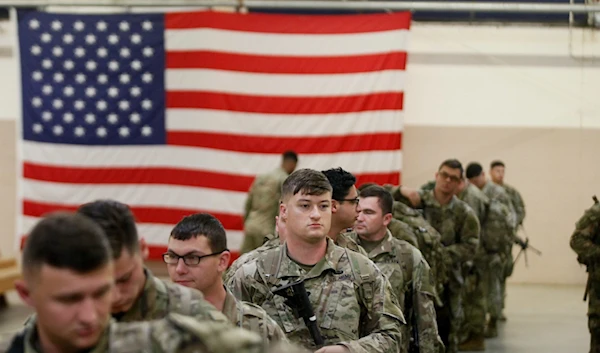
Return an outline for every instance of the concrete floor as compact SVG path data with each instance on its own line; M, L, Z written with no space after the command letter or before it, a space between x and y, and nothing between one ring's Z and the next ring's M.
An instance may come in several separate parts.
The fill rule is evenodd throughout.
M486 352L491 353L586 353L589 348L589 334L587 329L586 304L582 301L583 287L524 285L509 285L506 313L508 321L500 325L498 338L486 340ZM0 310L0 335L10 332L19 328L23 321L31 311L21 303L14 292L9 294L9 300L11 304L8 309Z

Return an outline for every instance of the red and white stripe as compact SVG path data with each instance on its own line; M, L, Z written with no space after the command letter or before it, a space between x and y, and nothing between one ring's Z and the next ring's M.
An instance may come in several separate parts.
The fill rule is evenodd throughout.
M406 79L406 53L410 17L409 13L332 16L308 16L204 12L166 13L166 90L167 146L88 146L52 145L22 141L23 177L20 188L23 207L18 236L25 234L44 213L60 209L75 209L79 204L102 198L111 198L130 204L137 218L140 233L152 246L152 258L163 252L171 229L183 216L196 212L208 212L217 216L228 230L230 249L239 249L243 236L242 212L247 190L257 174L272 170L279 164L281 151L292 149L299 153L299 166L321 170L340 166L356 174L360 182L398 183L402 164L403 99Z

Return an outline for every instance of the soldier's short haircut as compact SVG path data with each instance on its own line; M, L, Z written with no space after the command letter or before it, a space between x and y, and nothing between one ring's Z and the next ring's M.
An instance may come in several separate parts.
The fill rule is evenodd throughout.
M379 206L382 210L382 214L385 215L392 212L393 206L393 198L390 192L384 188L378 185L371 185L361 190L359 196L361 198L373 197L377 197Z
M297 162L298 160L298 156L294 151L290 150L286 151L282 154L282 160L293 160L291 161Z
M111 247L113 255L115 259L119 258L122 254L124 248L132 255L140 251L139 242L137 230L133 213L126 204L113 200L97 200L82 205L78 208L77 213L87 216L95 222L102 228Z
M283 183L281 191L281 199L285 200L291 196L301 192L307 195L322 195L328 192L332 194L332 187L327 178L323 173L312 169L298 169L289 175Z
M25 275L32 275L36 273L45 265L61 269L67 269L80 274L89 273L106 265L112 261L111 249L107 239L101 227L85 216L76 213L56 212L48 215L38 222L30 232L25 243L22 255L22 264Z
M378 184L371 182L367 182L362 184L358 187L358 190L359 192L366 188L370 186L374 186L378 185Z
M339 201L343 201L349 193L351 188L356 182L356 177L352 174L346 171L340 167L341 168L334 168L323 171L322 172L327 178L332 187L332 199Z
M207 238L212 252L216 252L225 251L227 248L227 241L226 232L221 222L215 217L206 213L197 213L185 217L179 222L176 225L171 232L170 237L179 240L185 241L199 236L203 236Z
M438 171L442 169L441 168L445 166L452 169L459 169L460 171L460 177L462 178L464 172L463 167L460 161L456 159L447 159L441 163L438 169Z
M482 167L479 163L473 162L468 165L466 171L466 176L468 179L479 176L483 172L483 168Z
M492 169L499 166L504 167L505 167L505 165L502 161L498 160L495 160L491 162L490 167Z

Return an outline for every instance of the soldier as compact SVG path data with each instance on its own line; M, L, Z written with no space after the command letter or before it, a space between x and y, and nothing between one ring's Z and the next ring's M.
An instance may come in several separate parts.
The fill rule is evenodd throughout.
M600 205L595 198L595 204L585 212L576 224L576 228L570 239L570 247L578 254L577 261L587 266L588 277L584 299L588 298L588 327L591 337L590 348L589 353L600 353L600 251Z
M442 308L436 308L439 332L446 347L446 352L451 353L457 352L458 346L458 333L463 316L462 301L463 282L462 267L468 261L473 260L479 242L480 224L473 210L465 203L455 196L455 192L464 172L461 163L455 159L450 159L442 162L435 176L435 186L433 190L423 191L401 186L393 192L408 199L413 207L423 209L426 220L440 233L446 254L445 258L449 279L448 283L443 287L444 292L440 294L443 304Z
M356 180L355 176L341 168L337 168L327 170L322 172L327 178L332 187L331 220L331 227L327 235L333 240L336 245L355 251L367 256L366 252L348 235L347 230L353 227L357 216L357 207L359 200L358 193L355 184Z
M518 190L508 184L504 183L505 167L504 162L497 160L490 163L490 174L492 181L496 184L501 186L505 189L509 196L516 213L516 222L517 226L522 226L526 213L524 202L522 197Z
M200 322L193 318L173 313L155 321L117 324L110 316L115 283L111 248L101 228L86 217L76 214L56 213L47 216L36 224L29 235L22 254L23 279L16 281L15 286L19 295L25 303L33 308L36 314L20 332L0 343L0 352L22 353L87 351L96 352L143 352L170 353L190 351L199 352L234 352L259 353L264 351L259 336L248 331L235 328L227 322L206 321Z
M376 265L363 255L335 245L327 235L331 225L332 187L323 173L308 169L300 169L291 174L284 183L282 190L281 217L286 226L286 241L281 247L265 251L262 256L246 264L237 270L234 276L232 286L237 297L262 306L267 312L285 331L289 340L319 353L378 352L385 353L397 352L402 343L401 328L405 322L397 300L389 284ZM316 344L314 339L304 321L294 315L294 311L284 302L284 298L274 295L273 291L283 285L293 283L302 280L314 313L315 325L323 339L323 348Z
M219 220L208 214L199 213L184 217L172 230L168 243L168 250L163 256L170 277L173 282L198 290L203 293L205 299L219 310L233 323L237 326L259 333L266 343L283 340L287 341L283 332L274 320L270 318L262 308L254 304L237 300L230 291L226 289L223 283L222 276L229 263L231 254L227 248L227 239L225 230Z
M488 240L498 241L502 244L500 248L489 253L496 254L496 251L501 251L497 254L501 259L502 267L497 270L495 265L488 271L492 278L497 275L495 271L501 271L501 289L502 295L500 301L501 308L499 313L492 315L491 319L488 324L486 335L489 338L497 336L496 321L503 320L507 320L502 312L506 294L506 280L513 270L512 243L521 244L525 244L523 240L517 237L516 233L517 221L516 213L509 195L503 188L491 181L487 180L485 174L481 165L477 163L471 163L467 169L467 176L469 180L484 192L490 201L490 209L494 208L505 215L505 220L502 225L493 224L489 226L496 228L495 231L490 230L488 236ZM499 203L502 205L495 205Z
M284 180L295 170L298 161L298 157L296 153L292 151L286 151L282 156L282 162L280 167L268 173L257 176L250 189L245 203L244 224L244 240L240 250L242 254L257 248L263 244L263 238L275 228L275 217L278 213L281 188Z
M175 312L204 320L215 320L228 322L227 318L203 298L201 293L183 286L164 281L154 276L143 264L147 246L143 240L138 239L138 235L133 214L127 205L113 200L99 200L79 206L77 213L84 215L96 222L103 230L111 246L114 259L114 266L116 286L112 307L112 315L119 322L145 321L163 318L168 312Z
M434 283L430 277L430 268L418 249L405 241L394 238L387 227L392 219L393 198L389 192L380 186L371 186L361 190L358 210L359 212L355 227L354 239L368 252L368 256L381 270L389 280L401 305L408 324L404 326L402 347L401 352L410 352L431 353L444 352L445 348L438 333L434 303L435 293Z
M465 318L462 323L459 351L485 351L484 331L486 322L486 301L485 272L488 267L485 262L487 258L484 253L481 246L483 237L485 220L489 203L488 197L476 186L470 183L468 179L461 178L456 193L459 199L467 203L476 214L481 226L480 245L477 250L476 256L472 262L468 262L464 269L465 283L464 288L465 290L463 304Z

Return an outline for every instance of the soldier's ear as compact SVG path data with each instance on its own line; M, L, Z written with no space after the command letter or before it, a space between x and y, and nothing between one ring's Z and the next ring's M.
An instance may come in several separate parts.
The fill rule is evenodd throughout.
M331 207L332 213L336 213L338 209L340 204L339 203L337 200L333 199L332 200Z
M279 206L279 217L281 220L281 221L285 223L287 220L287 208L285 204L284 203L280 203Z
M391 223L392 217L393 217L391 213L388 213L383 216L383 223L386 227Z

